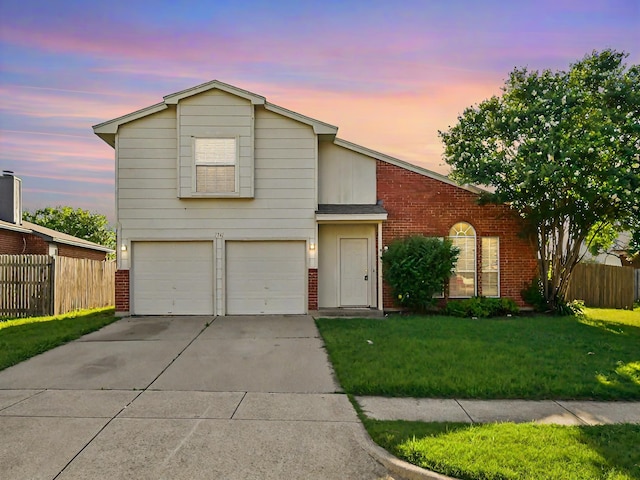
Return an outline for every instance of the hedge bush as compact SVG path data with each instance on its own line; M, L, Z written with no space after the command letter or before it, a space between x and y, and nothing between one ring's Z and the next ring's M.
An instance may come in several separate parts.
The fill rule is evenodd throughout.
M443 313L447 315L461 317L470 317L485 318L515 314L519 313L519 307L513 299L505 298L472 297L464 300L450 300L443 309Z
M413 236L393 241L382 255L384 278L390 287L398 304L416 312L423 312L435 304L434 295L442 292L445 282L453 274L459 251L450 240L433 237Z

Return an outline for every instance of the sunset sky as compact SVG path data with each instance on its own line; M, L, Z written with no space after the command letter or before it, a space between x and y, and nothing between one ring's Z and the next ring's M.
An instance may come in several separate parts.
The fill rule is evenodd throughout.
M140 0L97 2L69 0L0 0L0 169L12 170L23 179L25 208L33 210L44 206L67 205L104 213L114 222L114 150L93 134L91 126L161 101L163 96L215 79L265 96L268 101L339 127L339 137L445 174L437 131L449 128L463 109L499 92L506 77L514 67L563 69L592 51L608 48L629 52L628 64L640 64L640 0L350 0L332 1L246 0L242 1Z

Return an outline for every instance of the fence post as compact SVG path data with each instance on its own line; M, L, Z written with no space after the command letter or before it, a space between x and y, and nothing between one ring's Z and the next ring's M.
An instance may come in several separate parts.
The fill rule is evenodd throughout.
M51 311L50 315L54 316L57 315L56 308L57 303L56 280L56 270L57 272L56 264L57 256L53 255L51 258L51 272L50 270L51 280L50 284L51 288L51 292L50 299L51 299L50 306L50 311Z

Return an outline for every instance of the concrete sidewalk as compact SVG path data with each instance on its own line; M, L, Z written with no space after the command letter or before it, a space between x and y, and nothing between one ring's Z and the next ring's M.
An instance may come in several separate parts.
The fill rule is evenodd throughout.
M0 372L0 477L15 479L197 479L353 479L372 480L390 477L378 458L347 397L339 391L312 317L281 317L214 317L125 318L89 335Z
M380 420L404 420L430 422L452 422L475 423L502 422L533 422L566 425L592 425L618 423L640 423L640 402L551 401L503 400L472 400L374 397L355 397L367 416Z

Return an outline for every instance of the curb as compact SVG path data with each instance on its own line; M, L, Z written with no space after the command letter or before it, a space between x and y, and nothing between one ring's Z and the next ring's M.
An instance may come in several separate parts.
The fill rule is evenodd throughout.
M363 425L359 421L359 426L363 436L363 447L367 453L375 459L387 469L392 474L400 476L397 480L403 479L404 480L458 480L458 479L433 472L404 461L392 455L386 450L375 443L371 438Z

